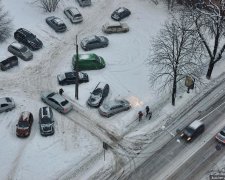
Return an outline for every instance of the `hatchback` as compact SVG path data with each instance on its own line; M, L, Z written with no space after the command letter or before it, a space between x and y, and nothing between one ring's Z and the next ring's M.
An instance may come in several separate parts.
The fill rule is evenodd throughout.
M76 80L76 72L68 72L61 74L57 75L58 83L61 85L66 85L75 84ZM79 78L78 82L80 83L89 82L89 78L87 73L79 72L78 73Z
M83 17L82 15L77 8L71 7L69 7L65 9L64 12L64 13L71 22L72 23L79 23L83 21Z
M13 99L14 98L8 97L2 97L4 98L0 98L0 114L2 112L6 112L10 111L15 108L15 103Z
M64 114L70 112L68 111L72 110L72 104L64 98L64 97L57 93L53 92L42 92L41 94L41 98L43 102L44 102L50 106L55 109L59 112Z
M18 124L15 126L17 126L16 131L16 135L19 137L26 137L30 135L31 129L33 122L33 116L31 112L25 111L23 112L22 112L18 121Z
M108 46L108 38L107 38L103 36L99 36L93 35L94 36L90 36L85 38L81 41L81 47L85 50L87 51L90 50L98 48L103 48Z
M48 107L43 107L39 109L39 123L40 131L41 135L46 136L55 134L54 133L54 126L53 113L51 108L47 106Z
M22 59L22 60L27 61L31 60L33 58L33 54L27 47L22 44L15 42L11 44L8 47L8 51L12 53L13 55L17 56Z
M65 32L67 28L65 24L60 18L53 16L46 18L46 23L54 30L56 31L54 32Z
M111 117L111 116L120 112L129 110L131 107L130 103L128 103L130 102L124 99L114 99L116 100L112 101L105 102L100 106L98 110L99 110L99 112L102 116Z
M37 38L34 34L27 30L23 28L19 28L14 34L14 38L19 42L23 44L32 50L37 50L41 48L42 48L43 44L41 40Z
M102 30L103 32L108 34L115 33L124 33L129 31L129 28L127 24L125 23L116 22L112 23L107 23L102 26Z
M92 70L101 69L105 67L105 63L104 59L100 56L97 55L93 53L89 54L79 54L78 59L78 67L79 71L82 70ZM76 55L74 55L72 61L73 68L75 71L76 67L75 69L76 63Z
M120 7L114 11L111 16L111 18L117 21L121 21L119 20L123 19L131 14L130 10L126 9L128 8L122 7Z
M108 96L109 92L109 85L105 83L101 82L99 82L95 88L91 93L89 98L87 102L88 105L92 107L99 107L107 96Z

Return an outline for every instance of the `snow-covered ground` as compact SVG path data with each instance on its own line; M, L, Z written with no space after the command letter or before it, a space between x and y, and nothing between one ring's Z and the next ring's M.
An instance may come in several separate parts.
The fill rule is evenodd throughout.
M74 85L63 87L66 96L71 99L79 111L100 127L119 139L133 128L135 131L135 135L140 134L139 128L147 126L147 130L161 126L161 121L150 121L145 120L135 129L138 124L137 117L137 112L148 105L158 113L153 114L153 119L161 118L162 120L173 112L178 107L194 96L194 92L188 95L186 94L177 99L177 104L176 108L172 107L167 99L167 95L158 94L149 83L149 68L146 62L148 57L151 40L157 33L168 16L167 8L162 4L156 5L148 0L110 0L93 0L91 7L82 8L78 7L84 17L84 21L80 24L72 25L63 13L65 7L79 5L73 0L61 0L59 7L52 15L60 17L67 25L68 31L61 34L55 33L45 22L45 18L51 15L42 10L34 0L23 0L19 2L15 0L6 0L3 4L13 20L13 30L23 27L31 31L43 41L44 47L34 53L34 59L28 62L19 60L19 66L4 72L0 72L0 97L8 96L13 97L16 103L16 107L13 111L0 114L0 137L2 144L0 151L0 162L5 165L0 167L0 179L50 179L75 177L74 172L83 171L85 176L75 176L79 179L87 179L91 173L95 177L100 176L90 168L87 172L83 166L89 160L94 163L95 157L100 157L94 169L101 172L104 165L106 171L112 171L115 161L111 152L106 153L106 161L103 160L102 141L84 128L65 116L54 111L56 131L52 137L42 137L39 132L38 121L38 109L45 105L40 100L40 92L44 90L58 91L60 87L57 83L56 75L62 72L71 71L72 57L75 53L75 36L78 35L78 41L89 35L102 35L101 26L106 22L111 20L110 15L117 7L124 6L131 10L131 15L122 21L129 23L130 33L105 35L109 40L109 47L89 51L104 57L107 66L102 70L88 71L90 82L79 85L79 100L74 100ZM104 118L99 115L97 109L89 108L86 104L89 94L100 81L107 82L110 86L110 93L106 100L117 98L126 98L131 102L132 106L131 110L116 115L110 118ZM21 112L26 110L32 112L34 116L34 123L32 129L31 136L25 139L20 139L15 136L16 123ZM15 40L13 36L0 46L0 54L1 60L11 55L7 50L7 46ZM223 69L218 69L225 66L217 64L213 76L218 76ZM78 53L89 53L80 49ZM157 111L156 107L164 107ZM76 121L83 121L82 117Z

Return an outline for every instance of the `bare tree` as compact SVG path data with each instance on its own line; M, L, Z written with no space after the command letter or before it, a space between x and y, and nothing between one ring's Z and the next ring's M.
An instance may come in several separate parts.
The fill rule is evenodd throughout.
M12 30L11 25L11 21L8 15L8 12L6 11L4 11L4 9L2 5L0 5L0 42L6 41L5 40L9 37L10 37ZM0 0L0 4L1 2L1 0Z
M200 74L202 70L202 63L201 61L203 49L198 35L192 30L193 26L193 22L188 20L185 14L181 14L177 19L174 15L171 21L166 23L158 36L154 39L152 48L153 54L149 59L149 65L151 65L152 71L151 82L154 84L158 84L158 80L163 82L159 89L160 90L164 90L168 87L172 94L172 105L175 105L175 101L177 90L179 84L187 75L191 76L197 80L200 80Z
M195 10L192 9L190 12L196 27L196 30L208 54L210 59L206 76L207 79L210 79L214 66L217 62L221 60L223 54L225 49L225 17L225 7L224 5L225 1L223 0L218 1L214 1L209 0L207 3L203 1L199 4L195 5ZM199 7L198 9L199 5L201 5L200 8Z
M41 6L45 11L50 12L54 12L58 6L58 3L61 1L59 0L40 0Z

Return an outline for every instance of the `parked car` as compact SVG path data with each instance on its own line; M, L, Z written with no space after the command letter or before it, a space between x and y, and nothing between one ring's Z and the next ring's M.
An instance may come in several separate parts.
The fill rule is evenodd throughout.
M83 21L83 17L82 15L77 8L73 7L69 7L65 9L64 12L64 13L71 22L72 23L79 23Z
M79 71L84 70L92 70L101 69L105 67L105 63L104 59L100 56L97 55L93 53L89 54L79 54L78 59L78 67ZM74 55L72 61L73 68L75 71L76 61L76 55Z
M51 16L46 18L46 23L54 30L56 31L54 32L64 32L68 29L67 28L64 22L59 18L54 16Z
M128 103L130 102L124 99L116 99L112 101L105 102L100 106L98 110L99 110L99 113L103 116L107 117L111 117L111 116L120 112L129 110L131 107L130 103Z
M46 136L55 134L54 133L54 126L53 113L51 108L47 106L48 107L41 107L39 110L39 123L40 131L41 135Z
M22 59L22 60L27 61L31 60L33 58L33 54L27 47L22 44L15 42L14 42L8 46L8 51L12 53L13 55L17 56Z
M93 35L94 36L90 36L85 38L80 42L82 43L80 43L82 48L87 51L90 50L98 48L103 48L108 46L108 38L107 38L103 36L99 36Z
M81 7L90 6L91 4L91 0L77 0L79 4Z
M32 50L37 50L41 48L42 48L43 44L41 40L37 38L34 34L27 30L23 28L19 28L14 34L14 38L19 42L23 44Z
M193 141L192 140L204 132L205 126L200 120L196 120L194 121L183 130L180 136L182 137L180 138L184 138L187 142Z
M16 131L16 135L19 137L26 137L30 135L31 129L33 122L33 116L31 112L25 111L21 113L18 123L16 126L17 126Z
M58 83L61 85L66 85L75 84L76 80L76 72L68 72L61 74L57 75ZM78 73L79 79L79 83L89 82L89 78L87 73L79 72Z
M216 134L216 136L215 136L218 141L224 144L225 144L225 126L221 131Z
M114 11L111 16L111 18L117 21L119 21L127 17L131 14L130 10L124 7L120 7Z
M129 28L127 24L125 23L117 22L113 22L115 23L107 23L102 26L102 30L103 32L108 34L113 33L124 33L129 31Z
M15 103L13 99L14 98L8 97L3 97L1 98L0 99L0 113L5 112L11 111L11 110L15 108Z
M53 92L42 92L41 94L41 98L43 102L44 102L50 106L55 109L59 112L64 114L70 112L68 111L72 110L72 104L64 98L64 97L57 93Z
M18 58L16 56L12 56L0 62L0 68L2 71L6 71L6 70L18 65Z
M109 85L105 83L101 82L99 82L95 88L91 93L89 98L87 102L88 105L92 107L99 107L107 96L108 96L109 92Z

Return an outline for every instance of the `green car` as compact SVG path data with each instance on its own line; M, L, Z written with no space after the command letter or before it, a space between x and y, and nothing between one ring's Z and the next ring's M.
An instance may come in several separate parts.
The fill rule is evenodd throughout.
M105 67L105 62L103 58L93 53L89 54L79 54L78 57L79 57L78 64L78 69L79 71L84 70L92 70L101 69ZM76 59L76 55L74 55L72 61L73 68L75 71Z

